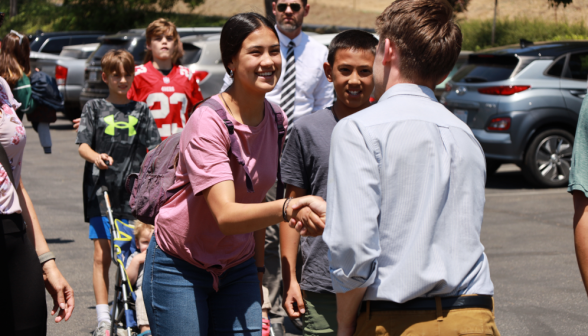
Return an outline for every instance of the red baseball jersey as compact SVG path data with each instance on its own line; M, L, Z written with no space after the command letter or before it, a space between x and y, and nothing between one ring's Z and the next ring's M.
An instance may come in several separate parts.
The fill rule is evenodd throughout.
M188 68L174 65L170 73L166 76L152 66L152 62L149 62L135 67L135 76L133 84L127 95L130 100L145 102L148 106L156 123L162 140L177 132L181 131L186 124L188 117L196 103L203 99L196 77L192 75Z

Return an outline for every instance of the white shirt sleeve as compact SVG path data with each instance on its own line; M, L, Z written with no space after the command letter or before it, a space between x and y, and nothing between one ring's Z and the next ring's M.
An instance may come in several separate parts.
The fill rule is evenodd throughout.
M381 254L379 228L381 193L381 188L378 162L366 142L363 133L355 122L347 120L341 120L335 128L332 135L330 153L327 194L327 221L323 238L329 249L329 262L334 291L338 293L343 293L358 288L368 287L374 282L377 274L378 258Z

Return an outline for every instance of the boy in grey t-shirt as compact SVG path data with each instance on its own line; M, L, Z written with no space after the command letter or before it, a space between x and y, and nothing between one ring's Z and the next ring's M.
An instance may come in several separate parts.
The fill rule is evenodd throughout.
M372 69L378 40L371 34L356 30L350 30L337 35L329 45L328 63L324 64L325 76L334 84L337 100L331 108L318 111L299 118L293 128L282 157L281 173L283 182L287 184L286 197L299 197L305 195L316 195L326 199L327 193L327 179L331 133L339 120L369 106L369 99L374 87ZM302 237L284 222L285 227L280 228L280 238L282 261L282 273L284 289L284 307L290 318L302 318L304 325L304 335L337 335L336 308L336 297L333 290L329 271L328 248L321 237ZM296 262L299 243L301 248L303 263L300 283L298 283L296 273Z

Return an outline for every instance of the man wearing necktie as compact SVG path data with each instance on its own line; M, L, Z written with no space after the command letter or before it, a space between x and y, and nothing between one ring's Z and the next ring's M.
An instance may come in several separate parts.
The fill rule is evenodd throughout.
M323 65L327 60L328 50L325 46L314 40L302 31L303 18L309 14L310 6L306 0L279 0L273 3L273 12L276 18L276 26L279 38L282 57L282 71L281 76L273 91L265 95L269 101L280 105L287 116L290 128L298 117L332 106L334 95L333 87L324 74ZM282 306L282 284L279 244L279 224L267 228L266 233L265 258L266 272L263 279L264 285L268 288L271 305L272 324L278 323L287 315ZM221 92L225 91L232 83L232 78L226 74ZM266 200L271 201L276 198L276 190L275 185L267 194ZM275 330L277 336L280 330ZM277 197L282 199L284 194Z

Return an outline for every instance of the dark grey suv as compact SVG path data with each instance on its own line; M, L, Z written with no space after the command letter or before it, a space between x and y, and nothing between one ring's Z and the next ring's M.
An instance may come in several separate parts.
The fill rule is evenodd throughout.
M521 167L525 178L534 184L545 187L560 187L566 185L569 177L571 157L579 111L586 92L588 75L588 42L573 41L530 44L510 46L488 50L470 55L467 64L456 73L447 86L441 102L458 117L468 124L484 149L487 161L488 174L495 172L502 163L514 163Z

